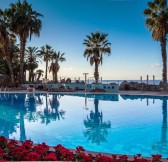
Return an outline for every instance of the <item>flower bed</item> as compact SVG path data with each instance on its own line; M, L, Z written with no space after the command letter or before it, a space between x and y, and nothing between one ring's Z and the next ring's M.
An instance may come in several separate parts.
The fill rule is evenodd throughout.
M44 143L36 145L34 145L32 141L28 140L24 142L19 142L19 143L15 140L8 140L4 137L0 136L0 161L71 161L92 162L126 162L130 161L137 162L157 162L161 161L161 155L153 155L151 159L151 160L143 158L140 154L134 156L133 160L129 160L128 156L124 155L118 156L116 155L106 156L99 154L98 153L95 157L91 154L87 154L83 148L84 147L78 146L74 152L73 152L66 148L61 145L56 145L58 146L54 147L54 151L50 151L49 149L50 147Z

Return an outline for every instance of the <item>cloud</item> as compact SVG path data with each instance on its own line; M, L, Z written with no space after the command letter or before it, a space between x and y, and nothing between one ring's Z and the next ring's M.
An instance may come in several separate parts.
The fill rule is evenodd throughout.
M150 65L150 67L153 68L157 67L155 68L160 67L161 67L161 64L157 63L153 64Z

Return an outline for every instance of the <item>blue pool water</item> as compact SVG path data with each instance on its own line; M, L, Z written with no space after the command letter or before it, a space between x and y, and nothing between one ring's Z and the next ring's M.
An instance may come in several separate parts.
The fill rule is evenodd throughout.
M168 157L167 126L167 97L147 96L115 95L88 95L80 94L72 95L40 94L0 94L0 134L8 138L23 140L30 139L37 143L45 142L49 145L54 146L58 144L61 144L68 148L74 148L77 146L83 146L86 150L100 152L134 155L140 153L145 156L150 156L153 154L161 154L165 157Z

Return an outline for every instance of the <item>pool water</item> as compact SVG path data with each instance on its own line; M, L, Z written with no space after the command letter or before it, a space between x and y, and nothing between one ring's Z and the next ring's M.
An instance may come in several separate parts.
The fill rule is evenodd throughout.
M86 150L91 151L119 154L123 154L134 155L140 153L144 156L150 156L153 154L162 154L163 157L168 157L167 126L167 101L168 97L148 96L115 95L98 95L72 94L70 95L64 94L0 94L0 135L13 139L22 140L30 139L36 143L40 143L45 142L49 145L54 146L61 143L65 147L74 149L78 146L83 146Z

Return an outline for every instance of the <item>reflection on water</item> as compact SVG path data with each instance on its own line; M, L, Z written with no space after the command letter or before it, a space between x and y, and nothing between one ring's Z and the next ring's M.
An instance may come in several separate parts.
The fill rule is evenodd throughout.
M88 140L89 140L93 143L100 144L102 142L106 142L106 137L108 134L108 130L110 129L111 125L110 121L104 122L103 121L103 113L101 112L99 112L98 105L99 105L99 101L98 99L94 99L95 110L94 113L91 109L89 117L87 114L87 118L88 119L84 120L84 124L86 128L86 131L84 132L84 136L88 138Z
M117 95L113 95L73 94L69 95L47 94L0 94L0 134L8 138L15 138L23 141L30 138L36 142L40 142L44 141L50 145L55 145L60 143L70 148L74 148L79 145L83 146L88 150L124 154L131 154L142 153L146 156L156 153L161 153L165 158L168 154L167 131L167 103L168 97L149 96ZM39 136L39 134L43 134L43 136Z
M152 147L155 152L161 152L163 154L167 154L168 156L168 150L167 135L167 98L163 98L162 103L162 112L163 118L162 122L161 135L160 142L159 140L156 144L152 145L154 146Z
M153 99L153 104L155 103L155 99L163 100L162 101L162 118L164 119L162 119L161 136L160 141L159 141L156 143L152 145L152 148L153 152L157 154L158 152L163 155L167 154L168 156L168 150L167 133L167 103L168 97L150 96L142 96L126 95L121 95L121 97L125 100L129 99L134 100L138 99L140 98L142 102L142 99L146 99L146 103L148 107L149 103L149 99Z
M64 119L65 111L63 110L59 110L59 106L60 104L58 100L58 95L54 94L50 95L46 94L43 95L39 94L0 94L0 114L2 114L0 118L0 135L4 136L8 138L9 138L9 135L15 132L17 128L20 128L20 140L24 141L24 140L28 139L26 137L24 119L28 119L29 122L35 122L39 120L40 120L42 124L48 124L52 121L54 121ZM45 106L41 109L38 109L38 107L44 105L45 102ZM11 109L6 109L9 108Z

